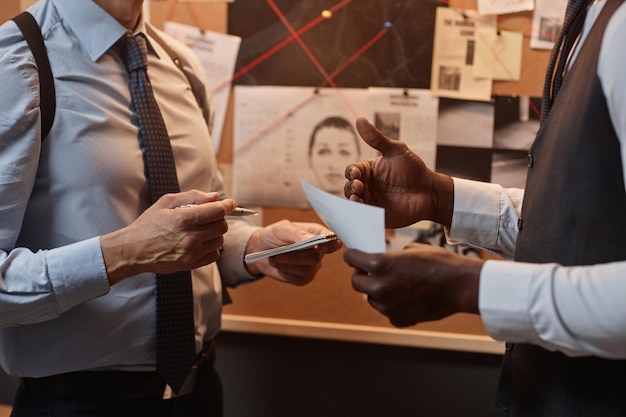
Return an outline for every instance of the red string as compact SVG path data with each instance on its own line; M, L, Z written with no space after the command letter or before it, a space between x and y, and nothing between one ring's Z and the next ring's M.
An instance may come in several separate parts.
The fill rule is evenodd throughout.
M202 31L203 31L201 22L199 18L197 13L195 12L195 8L192 4L191 2L187 2L187 7L191 15L194 20L197 27ZM177 0L176 0L177 2L179 1Z
M267 2L290 32L292 35L296 36L296 40L302 49L323 76L328 84L329 84L334 88L338 88L334 81L326 71L308 47L296 32L284 15L276 5L273 0L267 0ZM359 115L346 98L337 89L337 93L344 104L356 119Z
M255 135L232 152L236 154L244 150L278 125L284 120L289 117L312 100L317 95L315 92L299 103L283 115L261 130ZM328 76L330 79L334 79L359 57L361 56L388 32L390 30L386 28L379 32L343 64L335 70L332 74ZM327 85L328 79L318 86L321 87Z
M301 28L296 33L297 35L292 34L268 50L234 74L234 75L231 79L226 81L214 88L213 93L219 91L244 75L265 61L295 40L297 36L301 36L310 30L326 19L320 15ZM345 0L329 9L333 12L338 10L350 3L353 0Z
M324 18L320 15L296 32L280 10L272 0L267 0L267 2L289 31L291 35L274 46L236 73L232 79L223 83L213 91L217 91L239 78L266 60L293 41L296 40L312 62L324 77L324 81L318 87L323 87L327 85L339 89L333 80L387 33L389 29L385 28L380 31L353 55L329 75L301 38L302 35L322 22ZM244 150L312 100L317 95L313 93L282 116L272 122L234 151L234 155ZM353 0L345 0L329 9L332 13L348 4ZM340 97L351 112L356 115L356 111L339 91L337 90ZM530 105L535 114L541 113L531 100ZM497 61L503 64L491 47L487 44ZM465 18L469 19L466 13L461 9L457 8ZM449 5L449 0L440 1ZM500 22L502 18L494 17ZM508 73L507 67L503 65Z
M343 64L333 72L330 76L331 79L334 79L342 72L351 64L362 55L379 40L390 30L388 28L384 28L379 32L370 40L358 51L352 56ZM324 82L321 86L325 86L327 82Z

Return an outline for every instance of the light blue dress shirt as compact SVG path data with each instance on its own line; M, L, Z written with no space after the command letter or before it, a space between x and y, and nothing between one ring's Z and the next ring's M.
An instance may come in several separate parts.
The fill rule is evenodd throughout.
M42 0L29 9L42 27L55 80L57 108L53 129L42 144L40 137L39 108L39 82L32 55L15 24L9 21L0 27L0 211L0 363L10 375L35 377L86 369L115 369L154 370L155 342L154 273L128 278L113 287L109 285L98 237L132 223L149 205L143 158L138 141L137 121L132 111L126 71L114 45L128 31L91 0ZM224 191L208 129L186 78L156 41L150 39L149 74L170 135L182 190ZM221 283L216 263L193 271L197 350L220 329ZM224 280L230 284L252 279L242 262L246 242L255 228L243 219L230 220L219 267ZM170 47L188 58L199 77L204 78L201 65L183 45L163 35ZM136 31L146 28L141 21Z

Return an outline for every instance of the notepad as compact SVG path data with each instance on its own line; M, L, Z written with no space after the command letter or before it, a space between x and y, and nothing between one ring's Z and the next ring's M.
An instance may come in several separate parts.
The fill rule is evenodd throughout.
M317 245L339 239L333 232L329 234L324 234L316 236L297 242L284 246L248 254L244 258L244 262L247 264L272 256L285 253L301 250Z

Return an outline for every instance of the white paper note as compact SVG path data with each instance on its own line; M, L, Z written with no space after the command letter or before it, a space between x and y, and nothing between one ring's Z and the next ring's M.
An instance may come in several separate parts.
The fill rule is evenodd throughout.
M471 10L460 11L452 8L438 7L436 14L436 20L433 49L433 54L431 78L431 90L436 96L460 99L488 101L491 99L492 87L492 78L476 78L473 73L475 41L475 29L496 31L496 20L482 16Z
M306 195L313 209L324 222L341 240L346 247L363 251L369 253L381 253L386 251L385 240L384 209L378 207L356 202L330 194L315 187L301 179L300 181Z
M483 15L492 14L498 15L529 10L533 10L534 6L534 0L478 0L477 5L479 14Z
M566 0L537 0L535 10L533 14L532 33L530 44L531 47L537 49L544 49L548 50L552 49L556 41L561 30L564 16L568 1Z
M344 172L348 164L375 157L377 152L363 143L354 126L357 114L370 118L371 114L367 89L345 89L279 86L234 86L233 176L233 196L240 204L265 206L310 207L299 183L300 178L328 192L343 196Z
M429 168L434 169L436 161L437 130L439 98L431 94L430 90L370 87L368 91L374 115L371 121L376 127L388 137L405 142L410 149L419 155Z
M506 31L493 32L491 29L484 32L477 30L474 66L474 77L487 77L495 79L493 80L519 81L521 76L523 40L523 36L522 32Z
M167 21L164 25L165 32L182 42L193 50L202 63L208 83L208 88L212 95L212 102L215 111L213 124L211 132L215 150L219 151L222 133L228 106L231 85L229 82L233 77L241 41L241 37L210 31L202 31L195 27Z

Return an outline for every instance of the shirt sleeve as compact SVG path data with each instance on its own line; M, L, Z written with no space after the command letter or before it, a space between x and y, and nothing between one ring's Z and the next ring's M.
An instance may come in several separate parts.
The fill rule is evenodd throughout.
M517 224L521 210L524 190L513 188L506 189L496 184L454 178L454 211L450 230L445 231L449 244L463 244L476 247L511 258L514 253L518 229Z
M624 40L626 36L626 5L621 5L614 14L607 26L600 51L598 66L598 74L607 102L611 121L621 144L621 153L622 161L626 161L626 147L624 143L626 139L626 84L624 74L626 66L626 44ZM626 185L626 168L624 174L624 182Z
M557 264L537 264L491 260L486 262L481 272L479 294L479 311L488 333L496 340L531 343L553 351L560 351L571 356L594 355L607 358L626 359L626 305L623 301L623 295L626 291L626 281L623 277L626 261L586 267L564 267ZM517 234L517 219L521 210L523 191L516 189L504 189L499 185L455 179L455 208L448 238L452 243L467 244L500 253L506 258L513 257Z
M0 98L0 323L2 327L32 323L52 319L80 303L110 291L98 238L57 249L34 251L24 248L16 247L29 197L35 180L40 154L39 93L39 81L32 56L25 43L21 43L13 49L0 44L0 60L3 69L0 84L2 92ZM17 43L14 38L6 35L5 40L10 43ZM7 23L2 30L7 30Z
M244 261L246 247L251 235L260 228L250 224L247 219L237 219L229 220L229 230L225 238L224 246L218 263L220 271L224 284L230 287L235 287L239 284L258 280L261 276L251 274L246 267Z
M626 291L626 281L623 277L626 262L619 262L586 267L563 267L556 264L531 264L502 261L487 261L481 274L479 301L480 314L490 335L498 340L530 343L541 346L549 350L558 350L570 356L581 356L594 355L607 358L626 359L626 305L623 301L623 295Z

